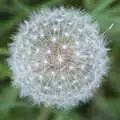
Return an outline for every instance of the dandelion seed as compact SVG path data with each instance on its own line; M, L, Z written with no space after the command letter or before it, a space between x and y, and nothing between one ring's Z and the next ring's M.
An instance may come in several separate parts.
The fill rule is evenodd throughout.
M49 50L48 49L47 54L51 54L51 51Z
M65 49L68 47L65 45L63 45L62 48Z
M65 80L65 78L62 74L61 76L61 79L64 80Z
M47 64L49 62L46 60L44 60L44 63Z
M55 42L56 40L56 38L54 36L52 39L52 42Z

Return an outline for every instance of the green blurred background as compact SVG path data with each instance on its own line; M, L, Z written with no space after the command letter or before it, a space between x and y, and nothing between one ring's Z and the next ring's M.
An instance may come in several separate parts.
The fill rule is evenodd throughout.
M120 39L120 0L0 0L0 120L120 120ZM110 70L108 76L103 79L105 79L102 86L97 92L93 99L87 103L69 110L58 110L51 108L49 108L34 106L28 103L26 98L22 99L19 96L19 90L15 88L11 87L11 72L7 65L6 59L8 56L8 44L13 41L10 40L11 35L15 33L20 22L22 22L31 11L45 7L58 7L63 6L68 7L74 6L74 7L86 9L87 12L92 15L95 20L100 24L101 32L102 33L107 30L110 25L114 24L111 30L105 33L106 38L109 42L108 46L111 50L110 49L109 54L111 61Z

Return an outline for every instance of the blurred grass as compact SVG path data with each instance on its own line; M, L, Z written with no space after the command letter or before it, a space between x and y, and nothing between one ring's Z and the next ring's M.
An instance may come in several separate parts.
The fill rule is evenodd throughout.
M120 39L119 41L120 35L120 0L0 0L0 120L102 120L119 120L120 118L120 62ZM34 106L30 104L24 99L19 99L19 92L16 88L10 87L11 78L11 72L7 65L6 59L8 56L8 45L11 41L10 39L11 35L15 33L17 27L26 17L31 11L43 8L44 7L57 7L62 5L69 7L74 6L74 7L86 9L87 12L92 15L95 20L100 24L101 32L102 33L107 30L110 25L114 24L113 28L105 34L107 39L110 41L108 46L111 50L110 49L109 55L111 59L111 68L108 76L105 78L106 80L103 85L98 91L96 96L92 100L85 104L68 111L53 111L53 109Z

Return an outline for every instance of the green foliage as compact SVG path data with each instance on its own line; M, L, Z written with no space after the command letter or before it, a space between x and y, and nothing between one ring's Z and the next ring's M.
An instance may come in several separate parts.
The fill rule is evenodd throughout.
M120 35L120 1L116 0L59 0L40 0L42 1L36 0L0 0L0 120L49 120L47 119L54 120L102 120L100 119L107 120L119 120L120 118L120 81L120 39L119 41ZM10 86L11 79L10 78L12 74L7 65L6 60L8 56L8 45L11 41L10 39L11 35L15 33L17 27L25 18L31 11L39 9L43 7L56 7L62 5L69 7L74 6L79 8L81 7L91 14L96 21L100 24L101 32L102 34L108 29L111 24L115 24L114 25L111 30L107 31L105 35L109 42L108 46L111 50L110 49L109 55L111 59L111 66L110 71L108 75L105 79L106 80L101 87L97 93L99 94L94 97L93 100L81 106L78 106L72 110L65 111L63 110L55 110L48 108L39 108L30 104L24 99L19 99L19 90Z
M8 86L4 88L1 94L0 99L0 118L4 119L2 118L6 119L7 118L9 114L9 110L11 109L9 109L13 103L13 106L16 102L16 99L18 91L15 89L11 87Z
M97 4L92 12L96 14L98 14L102 12L106 9L107 9L107 7L115 0L101 0L101 2L100 0L98 4L97 2Z

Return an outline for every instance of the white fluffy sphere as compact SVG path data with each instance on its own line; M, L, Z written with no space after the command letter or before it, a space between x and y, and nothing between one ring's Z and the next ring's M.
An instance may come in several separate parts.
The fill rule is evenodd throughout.
M75 9L69 9L61 7L61 8L50 10L52 9L43 9L30 15L29 19L24 21L24 23L20 25L18 32L13 36L13 43L11 43L9 48L10 54L8 61L9 65L13 72L13 85L14 85L21 89L21 96L28 96L33 102L33 103L38 105L42 103L46 106L54 106L58 108L66 108L71 107L76 105L80 102L85 102L90 99L93 95L95 90L99 87L101 82L102 76L107 74L108 69L107 65L108 63L107 50L103 35L100 35L98 25L92 21L90 16L82 11Z

